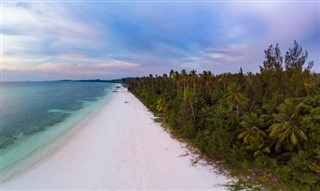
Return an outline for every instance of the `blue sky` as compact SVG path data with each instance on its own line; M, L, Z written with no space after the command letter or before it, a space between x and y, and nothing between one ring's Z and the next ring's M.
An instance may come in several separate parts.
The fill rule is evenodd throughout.
M2 80L7 81L37 80L78 79L109 79L133 76L168 73L170 69L180 70L184 68L188 70L196 69L199 73L205 70L210 70L215 74L226 72L237 72L241 66L245 72L257 72L264 59L264 50L271 44L279 43L283 56L296 39L300 45L309 52L309 60L315 61L314 70L320 73L320 1L314 1L253 1L204 1L200 2L192 1L102 1L21 1L1 2L2 10Z

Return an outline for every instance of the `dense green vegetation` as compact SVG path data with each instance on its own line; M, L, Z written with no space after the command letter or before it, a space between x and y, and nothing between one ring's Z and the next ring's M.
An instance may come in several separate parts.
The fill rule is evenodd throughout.
M199 74L193 70L188 73L185 69L180 72L171 70L169 74L130 79L124 80L128 87L149 109L162 118L174 135L183 138L192 145L198 148L204 156L211 160L218 161L234 175L244 178L250 176L245 180L261 184L272 190L320 190L320 75L312 72L313 62L307 62L308 55L307 51L303 51L296 41L294 46L287 51L283 58L279 46L270 45L265 52L265 60L260 68L260 72L255 74L251 73L244 74L241 68L239 72L234 74L229 73L214 75L209 71L204 71Z

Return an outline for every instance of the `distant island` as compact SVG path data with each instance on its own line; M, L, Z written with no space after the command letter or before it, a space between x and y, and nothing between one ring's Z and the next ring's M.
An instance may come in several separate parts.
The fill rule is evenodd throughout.
M70 80L66 79L64 80L59 80L57 81L64 82L101 82L116 83L122 83L122 80L120 79L106 80L96 79L80 80Z

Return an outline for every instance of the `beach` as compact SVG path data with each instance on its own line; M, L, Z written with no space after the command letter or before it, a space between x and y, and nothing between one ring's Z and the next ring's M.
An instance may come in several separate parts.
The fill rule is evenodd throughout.
M159 123L154 122L154 117L142 103L124 88L120 88L117 92L112 92L109 99L101 109L80 124L83 126L68 136L68 139L53 152L48 154L36 164L20 173L15 175L1 185L2 190L120 190L164 190L168 189L173 190L227 190L223 185L228 182L228 178L215 172L212 166L202 164L201 162L193 165L194 158L183 144L173 138L163 129Z

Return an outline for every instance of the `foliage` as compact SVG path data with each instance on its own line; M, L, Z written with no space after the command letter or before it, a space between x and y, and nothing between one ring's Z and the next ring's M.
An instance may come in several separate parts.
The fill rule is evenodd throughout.
M298 137L302 140L307 140L307 136L299 126L299 117L300 110L303 105L302 103L301 103L297 105L290 99L286 99L279 107L279 112L278 114L274 114L274 117L275 123L269 127L270 132L269 136L275 140L276 140L276 144L275 148L277 152L280 152L282 144L287 140L290 139L290 143L295 146L298 142ZM288 145L288 140L287 143Z
M226 185L228 189L228 190L233 191L261 191L261 189L256 186L252 186L251 184L244 180L237 180L239 181L234 181L230 182Z
M147 77L123 79L133 94L137 97L153 112L163 114L168 126L176 136L184 138L210 159L222 161L225 167L246 175L275 190L275 186L279 186L278 190L319 190L320 186L320 74L311 73L313 62L307 62L308 52L303 50L295 40L293 48L289 49L283 58L278 44L275 46L271 45L264 51L265 59L260 67L260 73L243 73L242 69L237 73L233 74L229 73L214 75L209 71L198 73L194 70L190 71L184 70L180 72L172 70L163 76L151 75ZM237 182L235 190L244 186L245 182Z
M161 113L166 113L168 110L168 104L166 102L164 98L159 98L157 101L157 103L156 110Z

